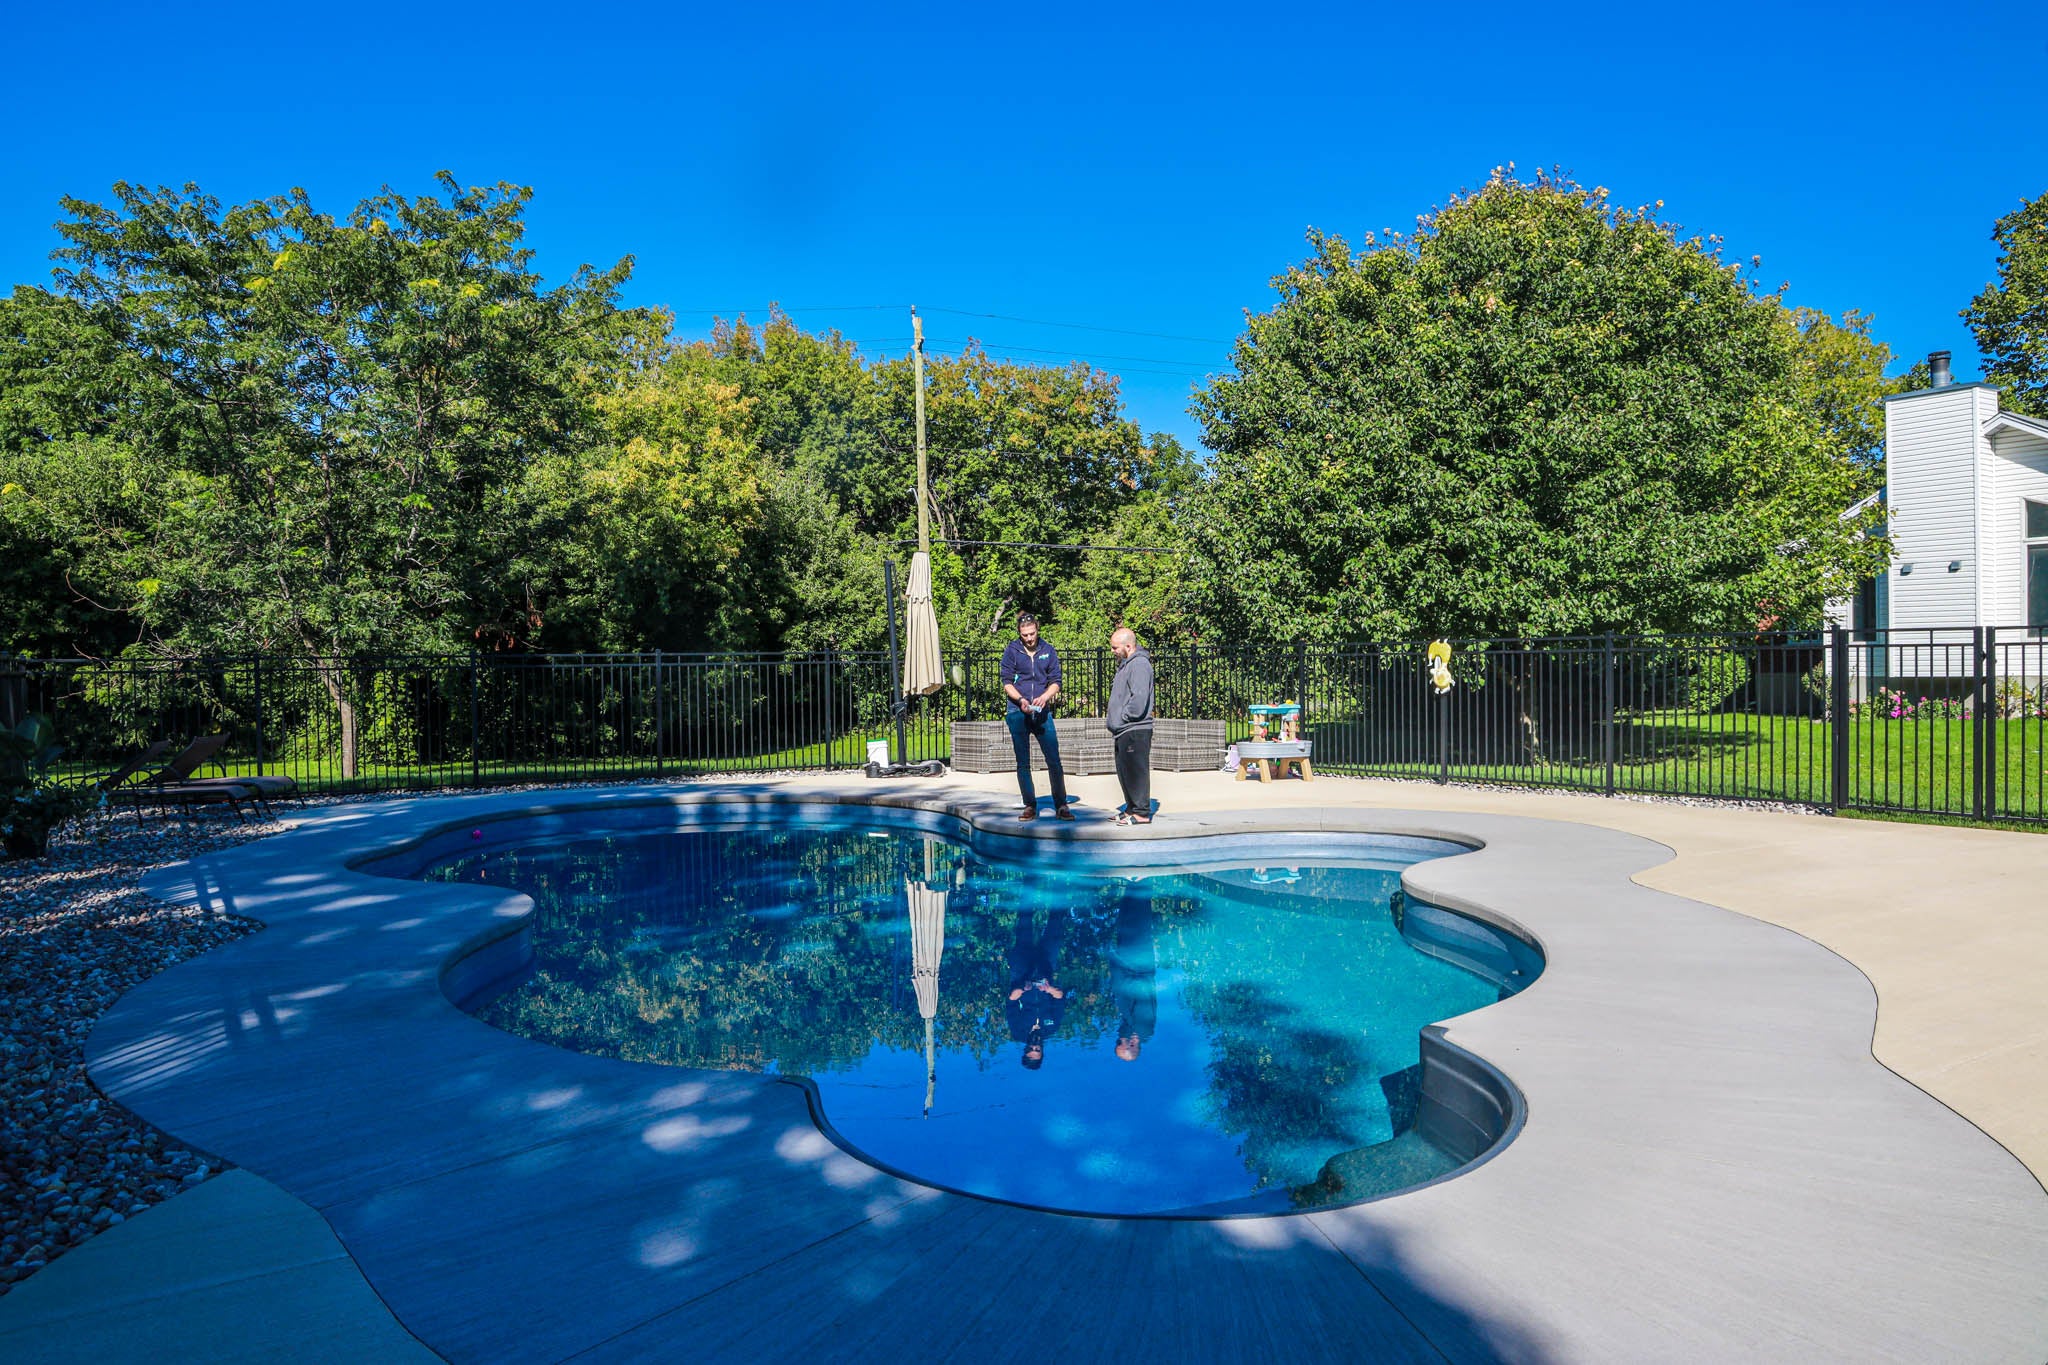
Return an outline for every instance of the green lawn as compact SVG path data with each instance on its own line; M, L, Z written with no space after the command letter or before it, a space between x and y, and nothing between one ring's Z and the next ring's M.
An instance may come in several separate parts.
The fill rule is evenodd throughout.
M1615 729L1614 791L1832 803L1833 725L1801 717L1663 712L1627 716ZM1996 764L1996 803L1983 822L1972 821L1974 727L1966 722L1858 718L1850 724L1850 794L1852 807L1973 823L2048 822L2048 721L1993 721L1991 751ZM559 761L413 764L364 761L353 779L345 779L332 756L268 761L262 771L292 775L309 792L607 780L834 768L858 771L869 739L894 739L893 726L880 726L817 743L770 751L654 761L650 758L566 758ZM1393 754L1360 718L1312 717L1317 763L1324 771L1428 779L1439 776L1438 762L1419 745ZM1575 753L1554 752L1534 763L1515 752L1499 752L1488 762L1454 756L1447 772L1451 780L1606 790L1610 778L1595 739L1582 739ZM930 718L909 728L908 760L948 757L950 728ZM254 762L232 760L205 775L256 773ZM1236 721L1229 728L1232 740L1249 737L1249 723Z
M1625 718L1616 728L1613 785L1616 792L1646 792L1833 804L1833 725L1805 718L1738 714L1650 713ZM1894 811L1968 815L1972 808L1975 728L1968 722L1857 718L1849 724L1849 805ZM1991 819L2048 821L2048 722L2034 719L1992 721L1990 751L1997 770ZM1609 780L1606 765L1590 753L1552 755L1546 763L1461 761L1454 756L1447 771L1452 780L1550 785L1604 790ZM1434 779L1440 767L1430 756L1412 753L1381 762L1366 725L1323 719L1314 725L1319 767Z
M232 757L204 769L200 776L289 775L307 792L338 792L367 790L606 780L840 768L857 771L865 762L867 741L886 739L895 750L894 727L839 736L828 745L822 742L770 751L688 759L666 758L658 765L651 757L567 757L554 761L486 761L474 766L466 759L437 763L397 763L362 760L353 778L344 777L338 756L274 758L259 767L252 759ZM908 761L948 757L950 733L927 727L910 729L907 736ZM92 762L64 765L72 776L105 769L109 764Z

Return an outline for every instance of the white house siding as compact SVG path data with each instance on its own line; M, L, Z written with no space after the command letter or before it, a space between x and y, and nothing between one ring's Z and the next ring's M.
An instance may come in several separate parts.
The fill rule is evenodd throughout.
M1980 623L1978 512L1987 492L1982 485L1983 423L1996 413L1996 392L1981 385L1959 385L1887 403L1887 468L1889 524L1895 550L1887 584L1891 650L1881 671L1900 678L1954 677L1968 672L1969 629ZM1904 633L1932 631L1932 636Z
M2023 504L2028 499L2048 504L2048 438L2005 429L1988 438L1991 456L1987 463L1989 492L1985 522L1985 544L1987 603L1986 624L2002 627L2022 627L2026 619L2025 578L2025 549Z

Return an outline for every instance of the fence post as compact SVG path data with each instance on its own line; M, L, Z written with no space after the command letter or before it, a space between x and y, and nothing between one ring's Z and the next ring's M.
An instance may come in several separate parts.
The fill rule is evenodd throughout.
M1435 706L1438 756L1438 772L1436 780L1438 785L1447 785L1449 778L1449 725L1448 718L1451 693L1447 690L1436 694Z
M1308 729L1309 713L1307 647L1305 639L1298 639L1296 643L1297 665L1297 692L1296 701L1300 708L1299 715L1300 730L1305 733Z
M256 772L259 777L265 774L265 742L264 738L265 722L263 688L262 655L258 652L253 662L255 726Z
M837 767L834 683L834 661L837 646L835 641L828 641L824 657L824 686L826 761L825 767L829 770Z
M1979 626L1973 633L1973 676L1972 753L1974 813L1976 820L1987 820L1995 814L1996 757L1993 751L1994 724L1992 715L1995 689L1995 628Z
M1604 793L1611 797L1616 793L1615 768L1616 764L1615 733L1617 704L1615 666L1614 634L1608 631L1603 638L1602 669L1603 689L1602 753L1604 768Z
M1829 647L1831 676L1829 719L1831 742L1831 806L1838 811L1850 808L1853 793L1850 788L1850 750L1852 731L1849 714L1849 635L1845 627L1831 627Z
M1199 699L1199 641L1191 641L1188 648L1189 703L1187 715L1191 718L1201 718Z
M666 712L665 701L665 677L661 649L654 650L655 698L654 733L653 737L656 774L658 780L665 775L663 751L663 735Z
M479 675L480 651L473 646L470 670L470 714L472 769L472 786L481 786L480 761L480 732Z

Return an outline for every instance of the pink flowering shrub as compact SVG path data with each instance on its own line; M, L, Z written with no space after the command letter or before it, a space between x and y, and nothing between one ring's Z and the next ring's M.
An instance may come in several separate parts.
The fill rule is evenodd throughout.
M1914 696L1892 687L1880 687L1865 700L1850 702L1850 715L1867 719L1928 720L1968 719L1973 714L1965 698Z

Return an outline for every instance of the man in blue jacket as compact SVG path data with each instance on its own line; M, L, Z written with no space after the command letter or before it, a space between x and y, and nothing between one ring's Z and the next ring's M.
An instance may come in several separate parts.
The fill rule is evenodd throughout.
M1051 709L1060 695L1061 667L1055 647L1040 637L1038 619L1028 611L1017 618L1018 638L1006 645L1000 664L1003 689L1010 702L1006 719L1013 743L1023 807L1017 818L1026 822L1037 818L1036 797L1028 746L1035 735L1046 764L1053 795L1055 817L1072 821Z

